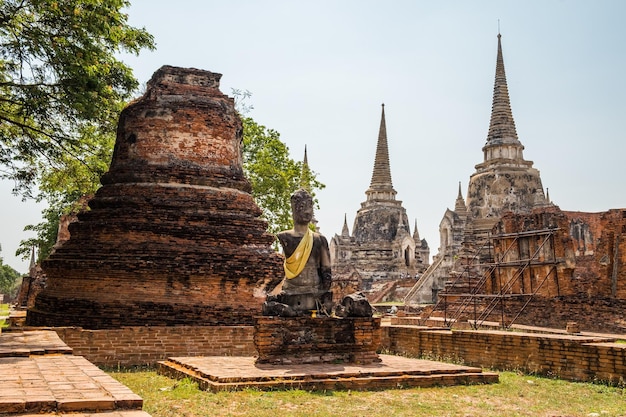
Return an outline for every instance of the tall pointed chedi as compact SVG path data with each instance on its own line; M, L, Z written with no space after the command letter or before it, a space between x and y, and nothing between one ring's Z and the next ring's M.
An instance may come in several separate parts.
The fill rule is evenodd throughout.
M401 225L400 229L410 234L410 229L407 214L400 201L396 200L397 191L393 188L389 158L385 113L383 103L375 157L370 186L366 191L366 201L361 203L361 207L358 211L354 222L353 235L358 242L370 242L382 240L389 241L394 240L399 230L397 225Z
M496 220L503 213L509 211L516 213L527 212L533 209L547 204L538 170L533 167L533 162L525 160L523 156L524 147L518 138L512 113L505 71L500 33L498 36L496 68L491 118L486 143L483 147L484 161L475 166L476 171L470 178L467 196L467 207L473 219L491 219Z
M366 204L376 201L385 201L389 202L395 200L396 192L393 187L392 183L389 157L384 104L382 104L382 111L374 165L370 186L366 192L367 198ZM400 205L399 201L393 205Z
M436 301L436 295L452 278L453 272L464 271L464 266L460 264L464 257L488 257L489 253L478 253L493 227L505 212L530 213L533 209L546 206L548 202L545 197L539 171L533 167L533 162L525 160L523 156L524 145L519 141L512 112L503 58L501 37L498 33L496 67L491 116L486 142L483 147L483 161L475 166L475 171L470 177L466 199L464 200L459 186L454 210L447 209L439 225L440 239L439 251L433 258L433 265L423 275L405 301L409 303L422 303Z
M312 191L311 186L311 173L308 162L307 148L305 144L304 154L300 179L300 187L306 190L310 193Z
M312 193L312 173L308 163L307 146L305 145L303 161L302 162L302 166L300 178L300 188L304 189L310 193ZM319 231L318 221L316 218L314 213L311 222L318 233Z
M524 147L519 140L512 114L503 58L501 36L498 35L496 71L491 118L486 142L483 147L484 158L471 176L465 205L460 190L453 210L447 210L440 224L440 246L431 266L416 283L405 299L405 306L438 301L437 307L452 326L471 317L481 320L496 321L508 328L512 323L563 329L573 319L581 329L605 332L623 332L625 325L619 325L626 303L626 209L616 209L598 213L586 213L578 211L563 211L551 202L547 190L544 194L539 172L523 156ZM500 300L495 310L493 300Z
M460 215L467 215L467 207L461 191L461 183L459 180L458 193L457 198L455 202L455 212Z
M330 243L333 280L341 286L343 282L353 282L358 275L360 290L376 292L378 283L383 285L389 281L416 274L424 270L428 264L429 249L425 240L416 242L411 234L408 217L401 201L396 200L396 191L393 187L390 167L385 112L383 104L373 170L369 188L365 191L366 197L355 217L352 236L350 236L345 219L341 235L335 235ZM341 293L342 288L335 288L335 293ZM343 287L353 287L347 284Z

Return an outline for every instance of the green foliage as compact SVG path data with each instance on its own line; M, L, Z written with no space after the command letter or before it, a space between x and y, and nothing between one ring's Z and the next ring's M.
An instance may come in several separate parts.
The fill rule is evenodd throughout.
M30 231L34 231L37 236L24 240L22 240L16 254L26 260L30 255L32 247L38 248L37 260L44 260L51 252L53 247L56 242L60 220L61 216L66 209L61 206L51 205L42 211L44 221L36 225L27 225L23 230Z
M56 242L60 218L63 215L74 213L83 208L81 197L93 195L99 186L99 179L107 170L111 157L115 140L113 132L101 131L92 126L81 129L81 142L89 144L91 151L84 154L78 159L68 155L62 155L58 160L58 165L53 166L40 165L41 176L40 180L38 200L46 200L49 206L42 211L43 221L39 224L26 226L25 230L34 231L36 236L21 242L17 254L26 259L29 255L32 247L38 247L38 259L45 259L50 253L53 246Z
M0 293L7 294L11 296L15 296L19 287L21 274L8 265L3 264L1 257L0 259Z
M252 193L256 202L263 211L263 216L268 222L268 232L275 233L293 227L290 199L291 194L301 186L303 167L303 163L295 161L289 157L289 149L280 139L280 134L274 130L258 124L251 117L243 117L243 157L245 174L252 184ZM323 184L316 180L315 174L309 170L305 169L306 180L310 186L310 192L315 196L314 190L324 188Z
M5 0L0 3L0 177L12 179L15 184L14 192L33 198L33 189L38 186L37 201L47 200L49 207L43 212L44 222L26 228L37 232L36 238L22 242L18 254L28 257L31 246L41 247L40 258L46 257L55 241L60 215L72 211L79 197L93 193L99 184L99 177L106 171L112 151L119 112L138 86L130 68L115 57L121 51L137 54L144 48L154 49L153 37L144 29L138 29L127 25L127 15L121 11L130 5L129 0Z
M128 0L5 0L0 3L0 166L5 167L0 176L13 179L16 184L16 192L29 197L35 183L52 170L65 170L68 157L83 162L86 157L98 155L102 149L97 141L84 141L88 131L113 132L120 108L138 85L130 68L115 58L115 54L125 51L137 54L142 48L154 48L153 37L144 30L127 25L127 15L120 10L129 5Z

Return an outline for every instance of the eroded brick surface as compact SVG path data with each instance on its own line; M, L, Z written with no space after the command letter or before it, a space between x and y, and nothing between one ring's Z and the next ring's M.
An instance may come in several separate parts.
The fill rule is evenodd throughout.
M257 351L259 363L290 364L317 363L355 363L364 364L380 362L376 351L380 344L380 318L350 318L340 319L328 317L311 318L307 317L280 317L264 316L256 318L254 337L254 344Z
M506 213L494 230L503 237L496 239L496 255L502 254L502 261L527 261L523 269L515 262L500 264L498 272L503 286L511 282L509 294L535 293L534 298L528 302L526 298L506 300L503 307L507 317L518 316L516 323L565 329L567 322L576 321L583 330L626 333L626 321L622 313L626 307L626 209L616 209L598 213L566 212L555 206L536 210L529 214ZM539 231L554 228L554 236L545 240ZM499 287L487 285L487 293L499 294ZM500 307L495 312L493 319L497 321Z
M139 325L209 324L214 325L251 324L264 299L263 288L283 277L280 257L271 248L273 237L266 233L266 224L250 193L250 185L243 174L241 156L242 126L231 99L218 90L221 75L199 70L163 67L154 74L143 97L130 104L121 114L110 171L101 180L103 185L89 203L90 210L80 213L77 221L69 225L70 238L42 264L48 280L46 288L29 311L27 322L31 325L75 326L94 329Z

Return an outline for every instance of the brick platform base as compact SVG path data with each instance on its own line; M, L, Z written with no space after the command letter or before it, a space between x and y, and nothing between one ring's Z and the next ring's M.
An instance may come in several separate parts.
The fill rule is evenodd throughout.
M479 368L387 355L380 355L381 362L366 365L350 364L309 364L287 365L261 364L255 363L254 357L192 357L170 358L166 361L159 362L158 373L176 379L190 378L199 384L200 389L215 392L248 389L268 390L285 389L326 390L373 390L391 388L423 387L497 383L499 379L498 374L491 372L484 372Z
M286 317L264 316L255 318L254 343L258 353L257 363L280 364L337 363L367 364L381 362L376 352L381 340L380 318L364 318L298 317L292 318Z

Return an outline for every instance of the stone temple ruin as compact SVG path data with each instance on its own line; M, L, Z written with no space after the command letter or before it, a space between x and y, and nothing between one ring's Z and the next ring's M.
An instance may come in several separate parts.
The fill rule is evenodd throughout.
M420 239L416 222L413 234L411 232L408 217L401 201L396 200L397 191L393 188L389 158L385 114L383 105L373 171L370 185L366 192L366 200L356 214L351 236L345 219L341 235L336 234L331 240L330 245L333 274L337 294L344 294L356 291L365 291L371 302L387 301L387 298L401 299L415 282L415 277L424 272L429 264L430 250L425 239Z
M115 148L109 172L101 179L102 185L83 213L69 226L70 236L43 264L47 285L28 312L27 324L37 326L79 326L89 329L111 328L138 325L252 325L254 316L260 314L265 288L276 284L282 273L281 258L271 247L274 238L266 232L266 222L260 218L261 212L250 194L251 186L243 174L241 154L242 125L234 107L234 101L219 91L220 74L205 71L164 66L153 75L143 96L125 108L120 117Z
M500 35L498 35L498 47L491 119L486 143L483 148L484 158L483 162L476 165L476 170L470 178L467 202L463 199L460 184L454 210L447 210L440 224L440 244L439 253L434 257L433 264L410 293L408 299L413 302L431 302L449 279L461 251L470 242L475 246L479 246L485 241L502 214L508 211L520 213L527 213L536 208L550 205L544 193L539 171L533 167L533 162L525 160L523 154L524 147L518 138L511 108L504 66Z
M500 34L498 43L492 111L487 141L483 148L484 158L470 177L466 202L459 188L454 210L447 210L440 224L440 248L432 264L406 296L405 301L409 307L425 303L435 303L433 316L444 318L451 325L473 319L478 324L488 321L501 322L505 327L515 323L560 328L565 328L568 322L575 321L584 329L620 333L626 330L623 314L626 303L626 211L621 209L598 213L563 211L551 201L544 191L539 172L523 156L524 147L518 138L511 109L504 67Z

